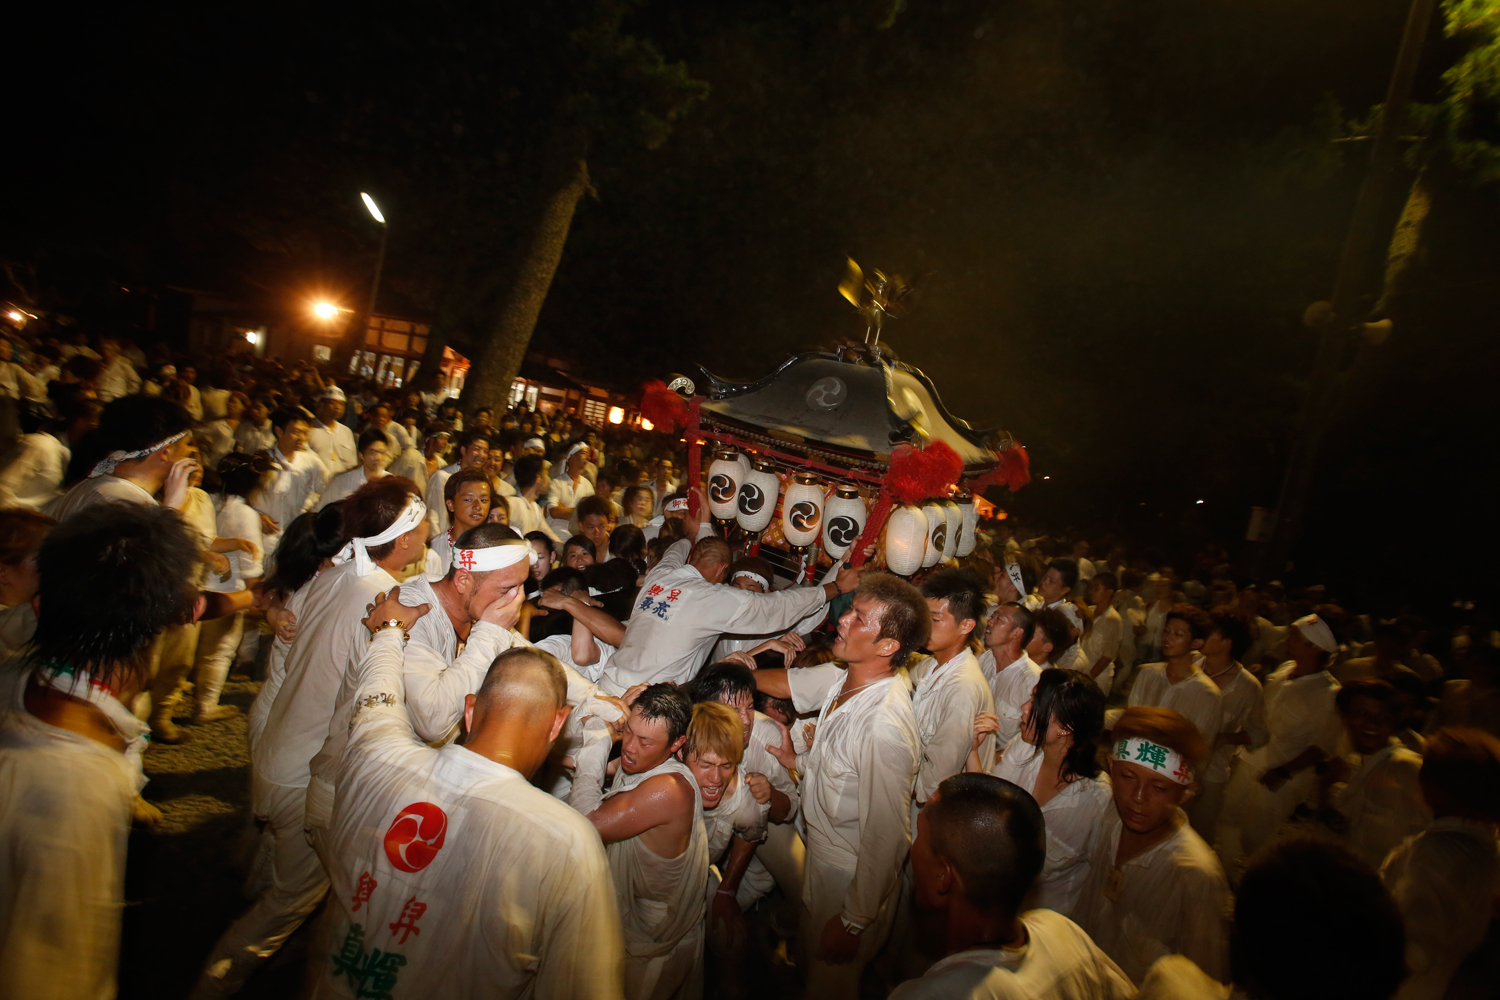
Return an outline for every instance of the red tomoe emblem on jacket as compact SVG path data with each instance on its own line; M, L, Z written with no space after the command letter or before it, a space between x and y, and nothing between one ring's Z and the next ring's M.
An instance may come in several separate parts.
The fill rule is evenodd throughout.
M405 872L417 872L430 864L444 844L448 820L444 811L435 804L420 801L407 806L400 811L384 836L384 848L389 861L398 870Z

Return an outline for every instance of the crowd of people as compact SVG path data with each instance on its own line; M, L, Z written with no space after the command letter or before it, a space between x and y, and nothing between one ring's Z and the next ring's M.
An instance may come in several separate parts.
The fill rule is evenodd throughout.
M113 997L128 833L160 818L144 792L143 748L203 738L203 724L241 712L219 698L235 668L261 682L247 721L258 850L243 912L204 959L194 998L236 994L299 929L308 941L304 993L319 997L747 997L774 965L808 997L1427 998L1488 995L1500 874L1500 678L1495 637L1476 628L1441 636L1415 616L1357 615L1321 589L1250 585L1213 549L1186 568L1079 537L1026 537L1013 517L986 523L974 552L904 579L886 572L880 546L797 587L710 520L680 439L520 409L463 411L454 399L250 359L149 358L126 342L34 335L0 339L0 433L15 419L0 481L0 996Z

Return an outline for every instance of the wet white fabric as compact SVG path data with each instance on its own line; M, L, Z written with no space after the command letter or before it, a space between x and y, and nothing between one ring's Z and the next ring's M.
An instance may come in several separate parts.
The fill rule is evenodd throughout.
M1102 658L1113 660L1117 657L1124 629L1124 623L1118 611L1108 606L1101 614L1097 612L1092 623L1079 642L1087 671L1091 673L1095 664ZM1106 695L1110 692L1116 665L1112 662L1093 677Z
M788 669L786 676L793 706L800 715L820 710L827 698L829 690L841 683L845 675L845 668L838 663L831 662L812 666Z
M800 904L804 873L804 847L795 825L800 813L801 799L797 783L770 751L771 746L781 746L781 731L776 722L764 714L755 712L750 739L744 753L744 768L747 773L760 773L767 777L774 788L787 796L790 810L784 820L768 824L766 840L758 849L742 884L742 889L748 884L757 890L757 896L769 890L772 881L779 886L794 906Z
M1154 963L1140 986L1135 1000L1228 1000L1234 995L1231 985L1221 983L1206 974L1190 960L1180 955L1166 955Z
M1046 832L1046 858L1035 887L1038 906L1072 917L1076 911L1077 900L1088 877L1095 844L1104 815L1113 809L1108 772L1102 772L1095 778L1077 778L1041 806ZM1033 793L1043 764L1042 752L1018 737L1005 750L992 774Z
M1081 928L1061 914L1041 909L1022 914L1020 921L1027 933L1027 943L1018 950L975 948L949 955L935 963L921 978L904 982L890 994L890 1000L1129 1000L1136 992L1120 968L1091 941Z
M651 778L667 774L679 774L693 789L695 814L687 848L675 858L663 858L649 850L638 837L609 844L605 848L623 928L625 947L625 994L633 1000L664 1000L700 978L705 934L704 894L709 870L708 842L698 785L685 765L671 756L658 767L638 774L619 773L605 799L632 789Z
M974 737L974 719L977 714L994 712L993 695L975 656L967 648L939 667L931 656L917 666L920 678L911 697L921 748L919 771L914 784L912 829L915 830L916 809L930 798L943 780L964 770ZM986 770L993 766L995 757L995 738L991 734L982 742L978 752L981 767Z
M90 703L104 715L117 734L126 744L123 755L134 772L137 792L146 785L142 758L150 738L149 726L118 700L114 692L105 685L84 672L61 666L47 664L36 669L32 675L38 685Z
M13 663L5 668L0 686L0 990L5 996L41 1000L105 1000L115 996L127 843L136 784L136 769L118 752L80 734L48 725L27 712L22 701L28 671Z
M1493 826L1445 816L1396 848L1386 860L1381 875L1402 913L1407 933L1406 958L1410 975L1397 993L1398 1000L1438 1000L1443 997L1455 970L1484 939L1490 925L1494 900L1500 896L1500 846Z
M820 587L794 588L763 594L708 582L697 569L686 562L692 544L685 538L673 544L646 577L639 592L622 643L602 675L600 686L617 696L636 683L685 682L696 673L722 633L763 634L785 629L827 604Z
M0 507L23 507L39 511L62 493L62 486L72 451L66 444L50 433L39 432L22 435L18 438L8 461L0 472Z
M594 495L593 483L581 475L576 484L565 472L566 464L565 460L557 470L559 474L551 480L547 495L542 505L546 514L548 523L558 537L565 539L575 533L577 523L575 514L560 518L551 516L550 509L556 507L574 509L581 500Z
M242 551L231 551L224 554L229 563L229 573L226 578L210 573L205 579L202 589L219 593L234 593L246 589L245 581L263 576L264 542L260 515L239 496L230 495L225 497L216 518L215 530L218 538L235 538L249 541L256 547L255 555Z
M603 850L589 821L532 786L514 770L455 744L434 751L415 734L405 707L401 644L396 629L378 632L357 672L357 710L337 779L341 792L329 833L333 888L312 949L313 997L467 998L481 995L512 998L573 997L617 1000L622 994L622 939Z
M1030 699L1043 669L1022 652L1019 658L998 670L994 670L995 656L993 651L987 650L978 658L982 671L988 663L993 676L991 687L994 710L1000 726L996 742L997 750L1001 751L1020 734L1022 708Z
M736 769L732 788L722 796L718 805L712 809L704 807L702 813L707 839L710 864L722 864L733 836L758 844L765 839L768 821L769 803L763 805L756 801L745 780L746 768L742 762Z
M1153 962L1167 954L1183 954L1220 982L1229 979L1227 922L1232 909L1232 897L1217 857L1179 812L1177 831L1164 841L1117 867L1115 863L1122 826L1116 811L1111 809L1103 816L1090 861L1090 871L1078 903L1076 920L1134 982L1144 977Z
M1345 758L1353 767L1347 781L1334 787L1333 804L1348 822L1347 837L1349 849L1377 871L1390 852L1409 837L1418 833L1431 822L1432 816L1423 796L1418 779L1423 759L1393 738L1388 745L1370 755L1349 754Z

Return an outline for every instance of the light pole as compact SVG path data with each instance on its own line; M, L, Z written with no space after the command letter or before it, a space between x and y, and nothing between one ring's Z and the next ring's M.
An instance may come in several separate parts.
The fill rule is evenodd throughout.
M381 236L374 275L366 317L366 325L374 313L378 291L381 279L389 229L387 222L375 201L368 193L361 192L360 196L373 219L381 226Z

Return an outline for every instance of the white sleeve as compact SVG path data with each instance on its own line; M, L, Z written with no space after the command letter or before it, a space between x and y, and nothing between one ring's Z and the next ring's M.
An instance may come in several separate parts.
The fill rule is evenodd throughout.
M496 656L516 644L519 637L488 622L479 622L474 625L464 650L450 666L429 645L415 645L408 647L404 671L406 698L415 732L430 743L443 739L458 725L463 716L465 696L477 692ZM432 613L442 613L439 608Z
M375 633L366 652L354 669L354 698L348 749L353 750L357 745L414 746L418 745L405 702L403 678L403 653L401 632L394 628L385 628Z

